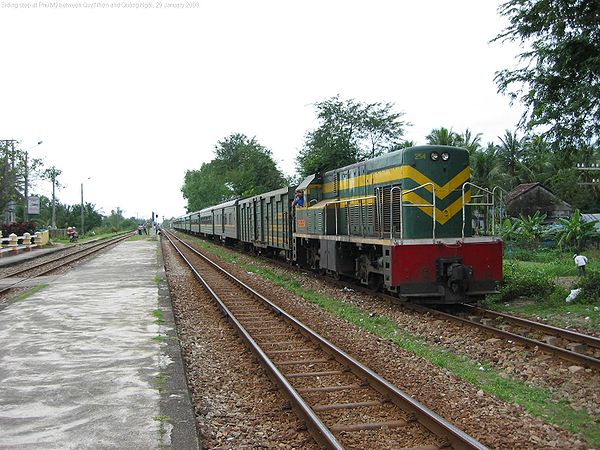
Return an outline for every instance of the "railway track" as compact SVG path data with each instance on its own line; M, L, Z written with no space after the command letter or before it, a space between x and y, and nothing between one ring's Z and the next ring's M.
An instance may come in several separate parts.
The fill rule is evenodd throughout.
M352 283L352 289L376 296L403 308L423 314L428 314L442 319L460 323L481 329L493 336L519 343L529 348L535 348L554 357L582 366L596 370L600 369L600 338L564 329L467 304L460 305L463 311L453 312L447 312L421 305L414 304L397 297L381 292L374 292L366 287ZM288 270L306 271L271 258L260 258ZM327 281L340 287L348 286L348 280L338 280L327 276Z
M136 234L132 232L89 244L83 244L76 246L74 250L62 255L48 259L44 258L43 260L33 264L27 263L22 264L27 266L14 270L9 270L0 279L0 297L17 288L24 287L30 280L47 274L55 270L77 261L116 243L120 242Z
M454 448L459 449L484 449L483 445L436 414L326 340L217 265L197 250L167 231L162 234L167 238L260 361L319 444L327 448L341 449L346 445L350 447L367 448L372 445L373 433L377 434L378 443L384 438L390 448L406 447L424 449Z
M535 347L544 352L568 361L597 370L600 370L600 339L596 337L510 315L471 305L461 305L462 311L450 313L428 310L428 312L442 317L460 321L481 328L488 332L523 344L529 347Z

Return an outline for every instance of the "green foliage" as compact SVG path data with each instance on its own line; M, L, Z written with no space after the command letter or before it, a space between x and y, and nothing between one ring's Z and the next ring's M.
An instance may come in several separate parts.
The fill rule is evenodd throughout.
M286 181L273 159L271 151L257 142L255 138L250 139L239 133L231 135L219 142L216 147L216 157L214 161L218 172L225 177L226 185L231 189L233 196L250 196L255 195L284 186Z
M519 55L520 66L513 70L506 69L496 73L495 80L501 93L509 95L512 101L519 100L526 108L520 123L530 128L540 125L548 127L555 143L562 146L586 140L597 140L600 134L600 64L599 60L600 50L600 10L599 3L594 0L507 0L500 6L499 13L509 19L509 26L496 37L496 41L518 41L526 50Z
M595 225L598 221L585 222L581 219L581 215L579 209L576 209L574 213L570 219L559 219L562 226L562 229L558 231L557 235L558 239L558 243L561 248L566 246L580 250L586 238L596 234L595 229Z
M428 144L433 145L459 146L461 142L460 137L457 133L453 132L452 129L448 129L444 127L440 127L439 129L433 129L430 133L426 138Z
M250 139L242 134L237 133L229 136L217 144L215 151L215 159L207 163L203 163L199 170L187 170L181 190L183 195L188 200L187 211L196 211L208 206L214 205L233 197L243 197L250 196L276 189L286 185L286 181L272 157L271 151L258 143L254 138Z
M542 224L546 217L546 214L541 214L538 210L533 216L524 216L522 215L518 218L506 218L502 224L500 232L504 239L508 241L518 241L522 245L531 249L535 247L539 244L539 240L545 229Z
M540 211L536 211L534 216L526 216L520 215L519 222L520 223L519 230L520 238L527 242L531 242L539 239L543 232L542 224L546 218L546 214L541 214Z
M538 300L542 300L546 298L553 292L555 285L551 277L536 269L527 270L512 264L505 264L504 269L504 279L500 287L499 300L503 302L513 300L522 297Z
M600 305L600 271L588 271L578 282L576 286L577 288L581 288L583 290L581 292L575 300L575 302L580 303L588 303Z
M307 133L304 145L296 159L298 172L302 177L321 171L325 171L362 161L401 148L401 139L404 133L405 122L400 120L404 113L393 112L394 105L390 103L375 103L365 104L352 99L345 101L336 96L315 104L318 119L320 123L318 128Z

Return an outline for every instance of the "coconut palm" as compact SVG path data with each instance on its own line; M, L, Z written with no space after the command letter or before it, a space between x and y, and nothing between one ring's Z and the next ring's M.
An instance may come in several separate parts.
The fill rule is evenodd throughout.
M461 139L459 135L451 130L444 127L440 127L439 129L433 129L430 133L426 138L427 142L431 145L438 145L457 146L461 144Z
M501 144L498 149L498 155L502 161L505 167L507 172L513 180L513 184L518 184L519 181L517 176L521 169L522 165L523 146L524 140L523 138L518 138L516 133L506 130L504 137L499 137Z

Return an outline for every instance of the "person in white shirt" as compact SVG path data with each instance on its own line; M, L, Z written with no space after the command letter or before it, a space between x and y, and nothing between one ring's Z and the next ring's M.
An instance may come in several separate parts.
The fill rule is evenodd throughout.
M588 258L585 256L578 253L576 253L573 258L574 258L574 261L578 268L579 274L580 275L585 275L585 267L588 262Z

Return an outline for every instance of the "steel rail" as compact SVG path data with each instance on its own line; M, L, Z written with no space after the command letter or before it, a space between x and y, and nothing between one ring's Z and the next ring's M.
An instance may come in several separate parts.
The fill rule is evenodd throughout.
M500 318L508 322L540 331L550 335L558 337L577 343L582 343L594 348L600 348L600 338L565 329L519 317L508 314L490 310L472 305L464 304L463 306L471 310L485 318L486 316L495 319Z
M64 260L60 265L50 267L29 277L21 279L9 285L0 288L0 294L4 294L24 282L46 274L66 265L72 263L101 250L109 246L127 239L136 233L132 232L117 236L106 241L102 241L70 253L37 264L26 268L15 271L6 276L0 278L0 280L9 279L21 274L32 271L44 266Z
M457 449L485 449L485 446L398 388L370 369L287 313L265 297L209 259L187 243L168 232L162 233L168 240L217 302L224 313L235 326L247 343L258 356L279 385L292 401L303 420L308 420L307 425L319 443L330 448L342 448L340 444L330 430L320 420L315 413L272 362L232 313L183 254L174 243L172 238L177 240L188 249L208 263L212 267L222 273L281 317L288 323L293 325L299 330L301 334L309 338L339 362L350 368L351 372L359 378L367 380L372 387L402 409L410 413L427 429Z
M497 336L521 343L529 347L538 347L542 352L556 356L567 361L586 366L595 369L600 369L600 360L598 359L540 341L487 325L452 314L429 308L425 306L402 302L402 305L419 312L426 313L448 320L467 324L479 328ZM399 298L388 296L397 301ZM382 295L387 296L387 294Z

